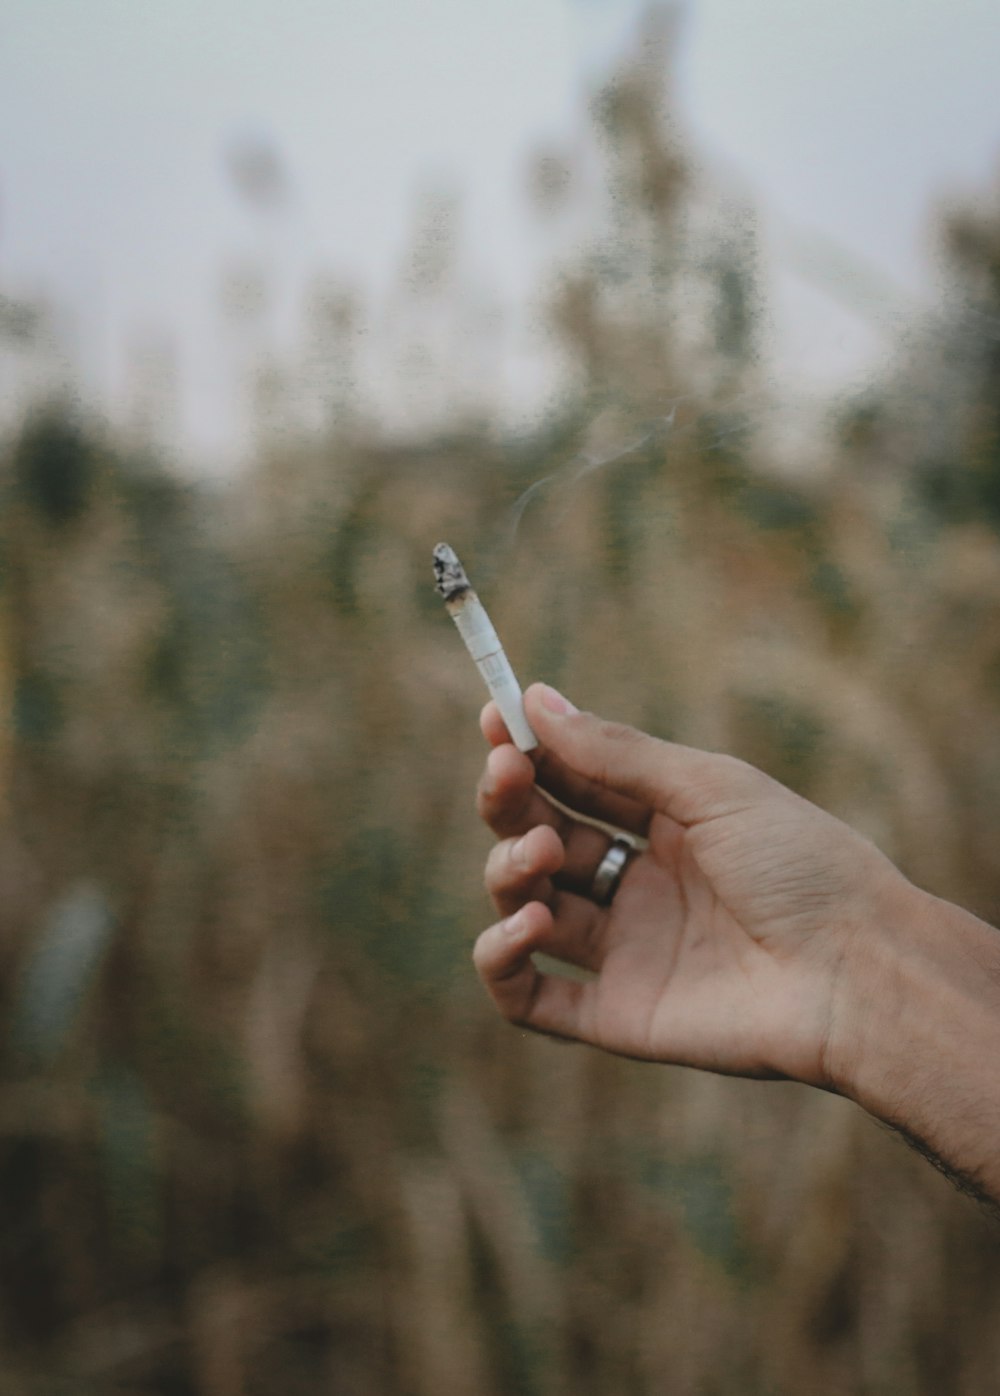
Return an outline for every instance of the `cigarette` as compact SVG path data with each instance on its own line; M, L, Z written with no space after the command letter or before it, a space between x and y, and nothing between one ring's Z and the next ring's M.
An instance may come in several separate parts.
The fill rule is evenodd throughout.
M497 706L515 745L522 751L529 751L538 746L538 741L527 720L520 686L489 616L472 587L458 557L449 545L441 543L433 551L436 586Z

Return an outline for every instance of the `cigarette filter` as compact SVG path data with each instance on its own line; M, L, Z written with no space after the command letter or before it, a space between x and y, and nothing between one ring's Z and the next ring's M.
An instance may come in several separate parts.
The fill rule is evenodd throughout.
M445 542L434 548L434 566L436 585L503 718L514 744L522 751L529 751L539 744L526 718L521 688L487 613L472 587L456 554Z

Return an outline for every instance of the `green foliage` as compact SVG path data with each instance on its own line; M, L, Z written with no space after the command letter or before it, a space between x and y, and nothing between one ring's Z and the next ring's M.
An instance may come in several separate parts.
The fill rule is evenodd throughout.
M12 704L12 717L14 732L25 742L42 744L51 739L57 734L62 723L62 704L57 683L51 675L42 671L30 672L18 676Z
M711 1155L673 1160L659 1156L647 1156L639 1161L642 1182L666 1200L670 1206L677 1208L694 1243L702 1254L719 1265L733 1278L742 1279L747 1276L750 1264L746 1240L741 1235L733 1213L733 1189L728 1174L728 1165L726 1159Z
M44 522L55 528L66 526L78 520L85 510L99 472L100 448L85 427L70 414L57 407L50 407L30 418L20 436L13 457L13 479L16 490Z
M777 779L797 790L815 788L818 765L824 757L823 725L813 713L783 698L758 694L743 696L737 704L735 715L735 728L740 755L770 773Z

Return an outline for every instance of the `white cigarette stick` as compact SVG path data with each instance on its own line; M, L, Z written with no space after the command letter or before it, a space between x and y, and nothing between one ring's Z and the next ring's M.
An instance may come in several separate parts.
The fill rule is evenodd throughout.
M513 742L523 752L538 747L538 741L526 718L521 688L486 611L472 587L456 554L445 542L434 548L434 569L437 588L488 688L495 701Z

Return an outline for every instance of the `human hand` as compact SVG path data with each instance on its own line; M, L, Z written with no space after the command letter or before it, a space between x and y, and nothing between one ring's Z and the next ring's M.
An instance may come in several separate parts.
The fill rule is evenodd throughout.
M529 757L512 746L494 704L485 707L481 725L492 748L478 792L478 811L500 840L488 858L485 881L503 920L479 936L474 957L478 972L505 1018L527 1028L596 1045L619 1054L749 1076L783 1076L838 1090L852 1073L851 1053L858 1034L856 980L870 960L860 942L886 919L887 907L909 883L876 848L850 828L741 760L664 742L576 710L552 690L536 684L525 695L527 713L541 744ZM588 894L610 837L585 820L593 818L649 841L628 863L610 906L599 907ZM595 973L587 983L539 972L530 957L536 950ZM554 796L571 814L557 808L545 796Z

